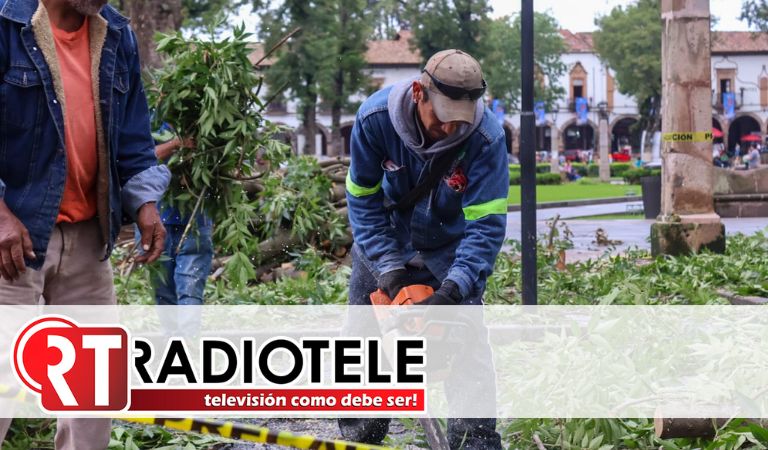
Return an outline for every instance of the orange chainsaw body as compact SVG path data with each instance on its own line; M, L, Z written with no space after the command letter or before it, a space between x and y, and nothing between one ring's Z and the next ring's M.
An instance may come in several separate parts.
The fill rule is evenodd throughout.
M394 300L389 298L383 290L378 289L370 295L371 302L375 306L404 305L413 305L419 303L433 294L434 292L433 288L427 285L416 284L404 287L399 291Z

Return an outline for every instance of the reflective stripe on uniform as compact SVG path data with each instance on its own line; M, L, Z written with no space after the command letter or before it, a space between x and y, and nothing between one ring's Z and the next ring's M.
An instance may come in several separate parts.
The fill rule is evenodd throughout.
M489 215L498 214L507 214L507 198L498 198L485 203L475 205L471 205L464 208L463 209L465 220L478 220Z
M365 187L355 184L352 180L350 171L348 171L346 178L346 189L352 196L357 197L367 196L372 195L376 193L380 190L382 182L380 181L374 186L369 188Z

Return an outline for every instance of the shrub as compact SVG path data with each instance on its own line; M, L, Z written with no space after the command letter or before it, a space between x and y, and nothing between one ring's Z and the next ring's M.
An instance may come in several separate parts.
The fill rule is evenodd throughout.
M579 176L584 177L591 176L587 174L589 173L588 168L586 163L572 163L572 166L574 170Z
M614 163L610 165L610 171L611 177L623 177L624 173L633 168L633 164L624 162L625 163Z
M536 173L539 174L550 173L551 169L551 167L550 163L537 163L536 166Z
M637 168L632 168L627 170L623 173L623 177L626 182L630 184L640 184L640 178L645 176L660 175L661 171L659 169Z
M546 173L536 173L536 185L553 185L561 183L561 178L560 174ZM510 170L510 185L521 185L521 175L519 171Z
M554 185L561 184L562 180L560 174L552 173L537 173L536 177L536 181L537 185Z

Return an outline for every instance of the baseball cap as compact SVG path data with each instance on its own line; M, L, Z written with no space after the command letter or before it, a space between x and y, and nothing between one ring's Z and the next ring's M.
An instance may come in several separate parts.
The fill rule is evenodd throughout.
M460 50L454 49L439 51L431 57L422 71L421 83L430 91L430 99L433 103L433 109L438 119L442 122L460 121L473 123L477 100L485 93L486 85L479 62L470 55Z

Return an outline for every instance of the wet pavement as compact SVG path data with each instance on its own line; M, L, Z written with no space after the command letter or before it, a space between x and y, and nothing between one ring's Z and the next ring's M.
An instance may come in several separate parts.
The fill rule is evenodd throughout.
M537 210L537 234L541 237L550 232L546 222L559 215L573 234L574 249L568 251L568 260L583 259L598 256L606 252L619 253L631 248L650 249L649 235L651 225L655 221L650 219L624 220L605 220L577 219L581 217L642 211L642 204L638 202L608 204L546 209ZM752 234L768 227L768 218L723 218L727 234L743 233ZM507 216L507 239L521 240L520 212L510 212ZM605 238L615 242L611 245L600 245L595 241L598 228L603 229Z

